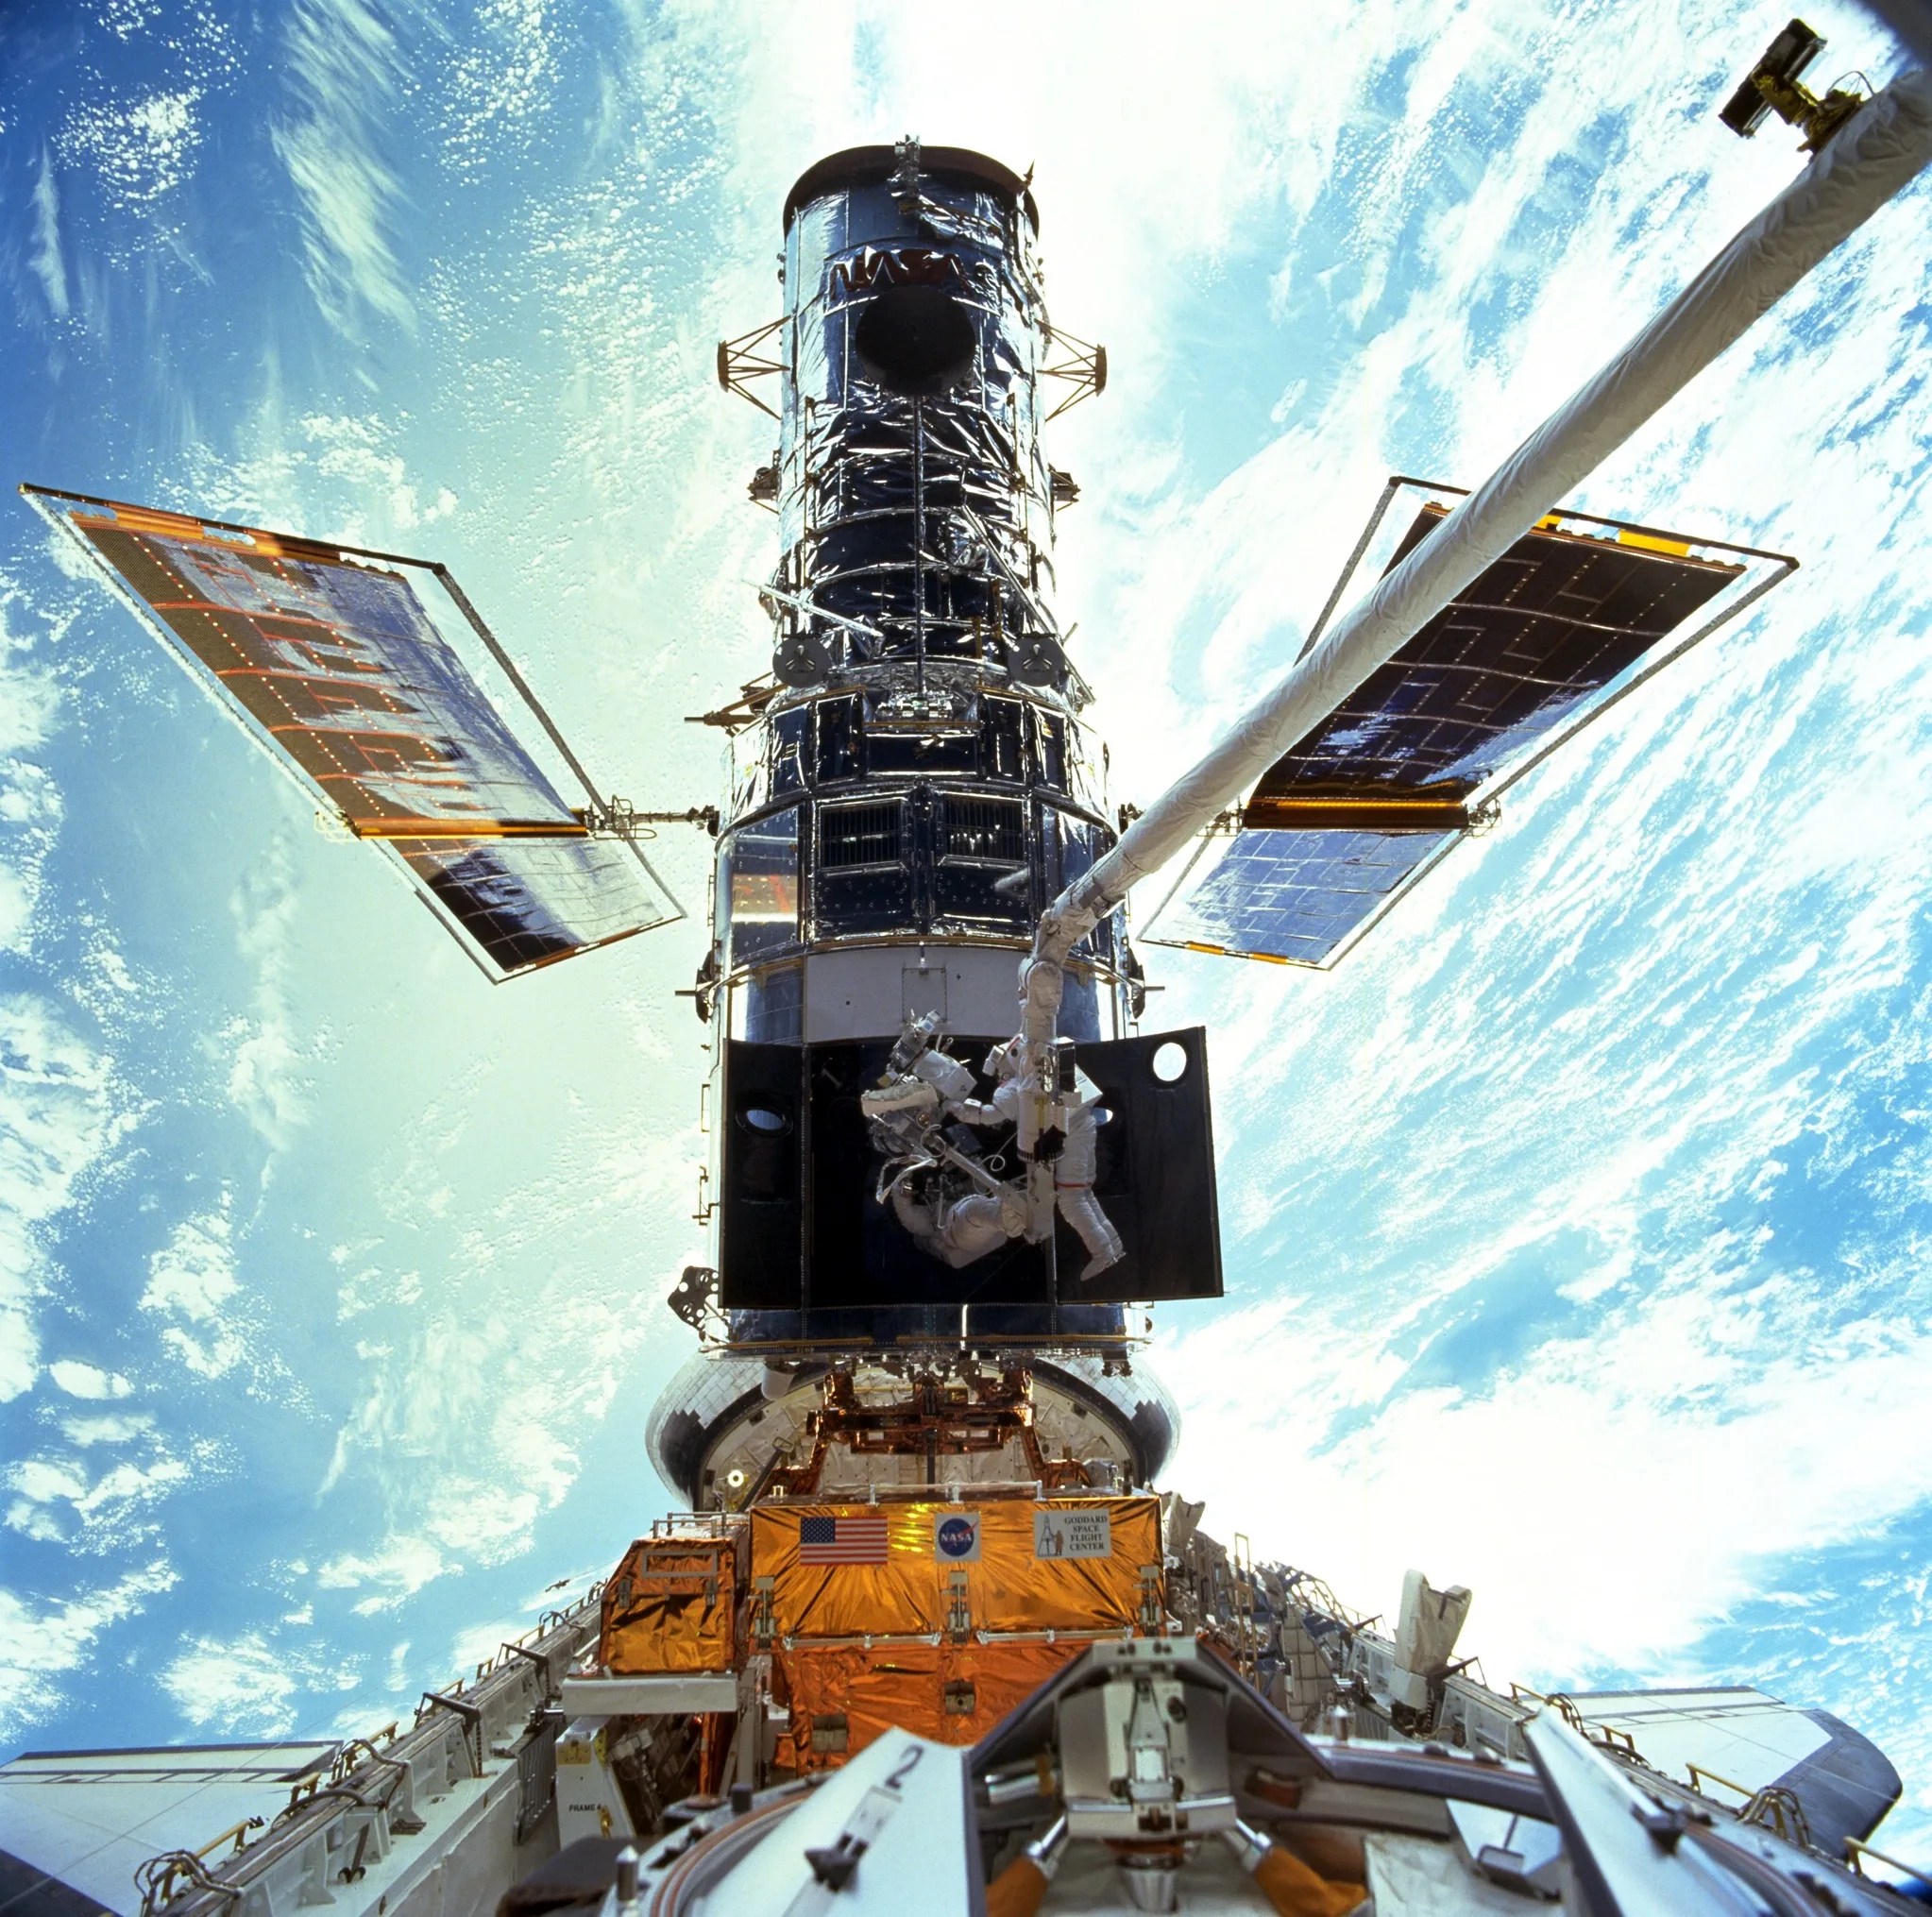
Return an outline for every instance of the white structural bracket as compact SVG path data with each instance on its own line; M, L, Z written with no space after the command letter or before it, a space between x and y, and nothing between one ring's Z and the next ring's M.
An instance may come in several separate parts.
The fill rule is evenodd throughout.
M1067 956L1078 940L1120 903L1136 882L1168 863L1284 753L1393 656L1429 619L1499 558L1801 280L1932 161L1932 75L1918 70L1903 76L1847 120L1797 179L1761 212L1612 362L1545 422L1420 545L1330 629L1319 643L1196 764L1130 825L1114 848L1058 897L1040 921L1023 975L1023 1032L1032 1064L1054 1037Z

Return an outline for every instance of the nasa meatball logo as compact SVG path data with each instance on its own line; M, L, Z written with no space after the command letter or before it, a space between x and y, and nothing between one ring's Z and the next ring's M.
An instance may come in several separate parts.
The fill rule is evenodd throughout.
M976 1513L949 1515L941 1518L935 1528L936 1557L952 1562L971 1562L978 1560L980 1553L980 1518Z

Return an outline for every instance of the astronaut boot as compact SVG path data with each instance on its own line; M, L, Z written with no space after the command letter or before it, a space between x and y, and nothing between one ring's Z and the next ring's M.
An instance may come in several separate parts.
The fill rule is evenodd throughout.
M1087 1281L1123 1259L1125 1247L1121 1237L1089 1186L1063 1186L1056 1188L1059 1212L1074 1228L1091 1256L1079 1275L1080 1281Z

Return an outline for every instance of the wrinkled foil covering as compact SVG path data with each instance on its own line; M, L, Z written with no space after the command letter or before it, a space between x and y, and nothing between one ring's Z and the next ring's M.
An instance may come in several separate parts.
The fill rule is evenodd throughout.
M759 1505L751 1514L752 1577L771 1577L771 1625L777 1638L805 1638L926 1635L947 1631L952 1572L964 1571L969 1627L975 1632L1073 1631L1117 1632L1133 1628L1140 1613L1142 1567L1161 1565L1158 1500L1150 1495L1110 1499L991 1500L980 1504L932 1502L882 1505L782 1503ZM801 1517L884 1515L888 1520L888 1557L882 1564L803 1565L798 1557ZM1110 1517L1111 1554L1105 1558L1035 1558L1035 1511L1061 1513L1104 1509ZM958 1566L938 1559L933 1534L937 1520L964 1509L980 1517L980 1560Z
M787 233L788 365L780 437L781 584L828 610L885 631L885 647L825 624L816 632L838 663L911 655L917 572L924 568L927 658L976 656L975 622L1054 635L1046 602L1053 591L1051 473L1038 438L1042 410L1037 377L1047 344L1046 321L1029 223L1002 195L927 176L915 212L903 212L885 184L840 187L800 208ZM968 319L977 339L972 375L942 397L916 401L886 392L865 373L853 340L869 303L885 289L909 283L940 287ZM978 517L1026 590L997 583L961 506ZM926 550L917 558L916 502L924 493Z
M888 1728L897 1727L938 1742L958 1745L975 1742L1094 1639L1074 1635L1051 1643L1039 1639L962 1644L802 1645L773 1651L773 1699L789 1706L790 1723L777 1740L774 1760L779 1769L801 1773L835 1768L861 1751ZM843 1748L814 1748L813 1726L843 1720Z
M743 1581L742 1530L732 1536L654 1537L633 1542L604 1588L597 1660L616 1675L730 1671L737 1664L738 1593Z

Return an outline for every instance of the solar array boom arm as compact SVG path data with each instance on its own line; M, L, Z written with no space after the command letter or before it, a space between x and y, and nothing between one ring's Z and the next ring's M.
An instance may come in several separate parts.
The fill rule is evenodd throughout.
M1289 749L1341 704L1443 607L1524 536L1579 483L1932 161L1932 75L1918 69L1902 76L1847 120L1797 178L1753 219L1609 364L1530 435L1493 475L1330 628L1321 641L1189 772L1159 797L1085 876L1061 892L1039 922L1023 985L1023 1036L1036 1070L1055 1034L1066 959L1078 941L1119 904L1137 881L1167 864Z

